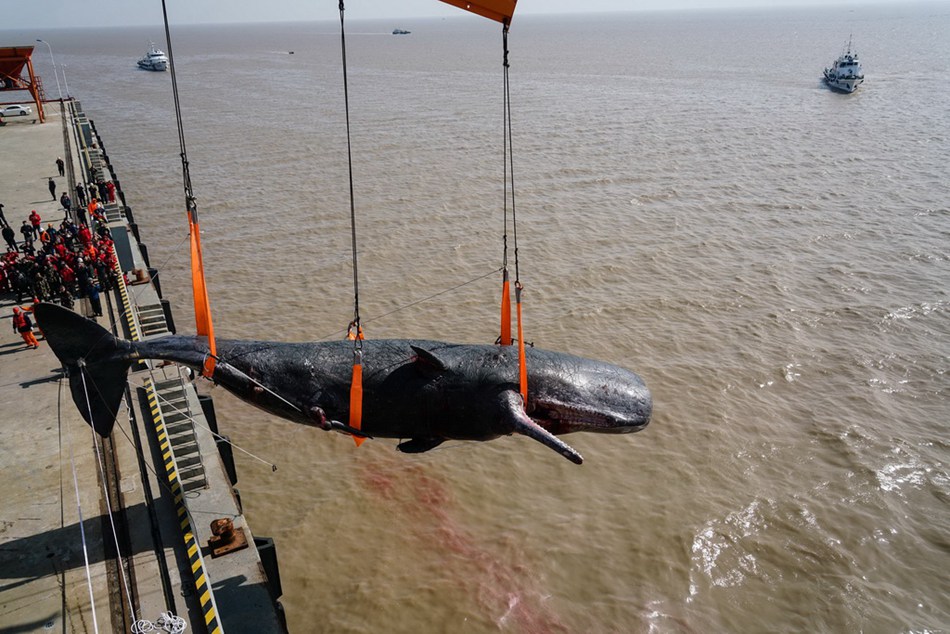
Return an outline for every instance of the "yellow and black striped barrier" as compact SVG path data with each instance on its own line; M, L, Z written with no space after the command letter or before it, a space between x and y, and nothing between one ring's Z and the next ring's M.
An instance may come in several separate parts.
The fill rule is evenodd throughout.
M219 621L213 594L206 573L200 546L192 526L184 501L183 492L170 442L168 438L155 387L151 379L146 379L145 384L147 398L165 468L169 486L174 498L174 502L180 525L204 620L209 634L223 634L223 629Z
M118 255L113 244L113 260L118 279L118 289L122 300L123 310L123 314L128 330L130 339L136 342L140 340L132 305L124 275L120 265Z

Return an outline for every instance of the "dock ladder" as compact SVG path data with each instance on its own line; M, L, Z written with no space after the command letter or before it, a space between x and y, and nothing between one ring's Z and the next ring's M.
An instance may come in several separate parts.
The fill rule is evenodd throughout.
M164 429L170 448L170 454L165 460L173 460L182 488L186 492L207 487L207 481L196 435L192 409L183 379L179 377L169 380L152 382L160 415L164 424Z
M161 303L137 306L138 320L141 335L143 338L156 335L170 334L167 324L164 308Z

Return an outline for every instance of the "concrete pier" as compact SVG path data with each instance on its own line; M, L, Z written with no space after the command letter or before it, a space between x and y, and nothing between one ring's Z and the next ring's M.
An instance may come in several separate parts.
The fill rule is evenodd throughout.
M125 400L110 438L102 439L79 416L60 364L41 338L39 350L28 349L10 323L16 297L3 293L0 302L0 632L129 632L136 620L182 619L187 632L284 632L275 550L269 541L255 538L245 521L235 492L233 466L223 459L228 449L204 414L210 405L196 393L190 374L174 365L140 364L129 377ZM75 200L74 182L102 177L118 181L94 125L75 101L46 103L46 124L22 117L0 128L0 155L4 156L4 170L0 172L0 198L7 221L16 229L34 208L46 224L60 225L65 213L57 200L64 189ZM121 337L139 339L168 335L168 309L146 272L150 269L125 202L128 191L106 208L120 271L130 283L103 297L104 315L95 320ZM213 520L230 520L239 538L227 545L211 532ZM77 302L76 311L93 318L88 301ZM59 177L55 161L60 156L68 162L65 175ZM50 176L57 185L55 200L47 189Z

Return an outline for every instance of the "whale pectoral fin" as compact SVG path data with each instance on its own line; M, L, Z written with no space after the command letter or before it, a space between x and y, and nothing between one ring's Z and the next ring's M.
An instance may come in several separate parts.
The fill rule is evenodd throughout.
M530 419L524 411L520 394L514 391L508 390L503 397L505 406L505 416L513 427L514 432L527 436L538 441L557 452L575 464L583 464L583 457L574 449Z
M441 438L413 438L413 439L400 443L397 447L398 450L405 453L420 453L428 451L443 443L445 439Z

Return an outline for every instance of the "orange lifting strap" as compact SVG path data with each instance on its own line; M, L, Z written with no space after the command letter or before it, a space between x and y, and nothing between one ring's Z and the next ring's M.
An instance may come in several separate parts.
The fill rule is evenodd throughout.
M347 339L354 341L354 361L352 374L350 394L349 427L359 430L361 429L362 403L363 392L362 387L362 347L361 343L364 339L363 330L357 322L352 322L348 331ZM357 448L364 442L365 438L353 436ZM354 333L353 326L356 328Z
M477 0L473 1L463 0L441 0L444 2L481 16L506 24L510 24L515 8L517 0Z
M354 361L350 394L349 426L357 430L361 430L362 404L362 398L363 394L362 385L362 351L356 350L354 356ZM352 436L357 447L361 445L365 439L364 437Z
M501 304L501 330L499 343L506 346L512 344L511 329L511 311L510 288L509 275L506 267L503 274L503 290Z
M515 283L518 351L519 359L519 386L525 407L527 407L527 397L528 385L525 347L523 329L521 293L524 287L517 279ZM504 273L502 307L502 322L501 335L498 342L502 345L512 345L511 330L510 300L508 272L505 268Z
M520 282L516 282L516 303L518 344L519 356L519 374L520 392L522 396L525 409L527 409L528 401L528 385L525 348L522 319L522 307L521 296L522 286Z
M203 266L200 239L200 230L196 213L189 209L188 214L191 248L191 266L197 334L208 337L210 355L205 359L202 371L203 376L211 378L215 369L216 357L216 349L213 325Z

